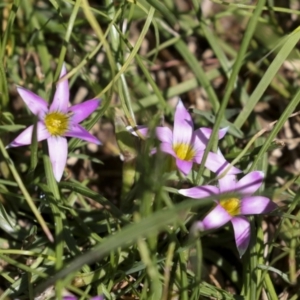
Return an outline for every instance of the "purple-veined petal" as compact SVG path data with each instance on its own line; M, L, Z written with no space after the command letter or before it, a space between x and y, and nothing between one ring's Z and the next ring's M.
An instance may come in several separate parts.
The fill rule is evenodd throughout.
M199 164L201 163L203 157L204 151L205 150L196 150L195 153L195 157L194 155L193 161Z
M244 254L247 249L249 245L250 239L250 224L248 220L244 217L240 216L238 217L233 217L231 221L233 226L236 244L240 257Z
M236 185L236 190L240 193L246 195L251 195L257 191L261 185L263 181L264 177L264 173L260 171L254 171L249 173L239 180Z
M219 190L217 187L208 185L203 185L205 186L194 187L187 189L182 189L178 190L179 193L185 196L192 198L199 198L197 199L205 198L210 196L219 194Z
M193 122L190 114L185 108L181 100L179 100L179 101L176 108L174 117L173 136L173 145L182 144L180 143L187 144L191 144L193 135Z
M212 130L211 128L202 127L198 129L194 131L194 132L202 142L202 143L206 145L211 136ZM222 139L224 137L228 130L228 127L227 127L220 129L218 132L218 139Z
M44 116L45 114L48 110L48 103L43 99L31 91L19 86L17 86L17 90L19 94L30 110L33 114L39 116L40 121Z
M170 128L166 127L157 127L156 130L156 135L159 141L160 140L161 142L165 142L171 144L172 144L173 138L173 134Z
M147 127L143 125L138 125L140 126L136 126L136 128L139 132L140 134L146 138L148 134L148 127ZM134 130L132 126L127 126L126 128L129 132L135 136L138 136L138 133L137 135L136 130Z
M69 127L71 128L64 134L64 136L77 138L83 140L94 143L98 145L102 144L101 143L98 139L91 134L79 124L73 124Z
M161 151L169 154L176 158L177 158L177 156L173 149L172 145L168 143L161 143L160 145L160 149Z
M241 214L245 215L258 214L263 214L268 213L272 211L277 208L277 205L272 201L269 198L261 196L250 196L246 197L241 198Z
M191 171L193 164L193 162L192 161L188 161L182 160L178 158L176 158L176 165L179 170L185 175L186 175Z
M226 134L229 128L230 127L226 127L224 128L223 128L218 131L218 135L219 139L222 139Z
M14 139L6 148L17 147L31 144L34 125L32 125L27 128ZM42 122L37 122L37 141L41 141L47 139L50 135L45 126Z
M56 84L56 90L54 96L53 101L50 107L50 111L58 111L63 113L67 113L68 109L69 101L69 86L68 81L69 80L65 79ZM60 78L62 78L67 72L65 65L66 64L63 64L59 79Z
M202 222L203 228L204 230L215 229L220 227L224 225L232 219L231 215L220 205L218 203L214 209L210 212L208 214L203 220Z
M203 127L194 131L193 138L192 138L194 146L194 149L199 150L205 150L206 147L209 139L211 135L212 129ZM223 138L226 133L228 129L228 127L227 127L220 130L219 131L218 136L219 134L219 139Z
M68 149L67 140L65 137L55 136L50 136L47 140L48 144L48 148L50 160L52 165L53 173L56 180L58 182L61 180L63 173L67 160Z
M207 159L205 163L206 168L207 168L211 171L219 175L226 170L229 165L230 165L223 156L218 153L209 152ZM232 175L236 174L241 173L241 170L240 170L233 166L233 167L230 168L227 174L228 175Z
M223 193L235 191L237 180L235 175L225 175L223 178L219 179L219 187L220 193Z
M207 143L207 141L201 138L202 133L201 133L198 128L197 130L195 130L192 136L192 140L191 142L193 146L193 147L196 151L197 152L202 151L202 152L206 149Z
M100 100L98 99L91 99L93 100L88 100L82 103L69 107L69 111L73 112L74 113L72 117L71 118L72 122L77 123L79 123L86 119L88 116L96 110L100 103Z

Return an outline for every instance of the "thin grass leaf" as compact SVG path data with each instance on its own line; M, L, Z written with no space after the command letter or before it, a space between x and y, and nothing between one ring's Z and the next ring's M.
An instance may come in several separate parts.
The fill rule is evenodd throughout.
M217 147L216 142L217 131L219 130L222 119L226 108L230 98L230 96L234 88L236 80L237 80L237 76L242 66L244 57L258 22L258 19L262 11L262 9L266 1L265 0L261 0L255 8L253 16L249 21L238 55L234 64L232 72L229 80L225 89L225 94L218 112L214 127L211 136L204 153L202 162L201 163L196 180L196 184L199 184L204 170L204 164L210 150L214 146L215 151Z
M23 125L19 125L16 124L12 125L0 125L0 131L5 132L13 132L18 131L25 128L25 126Z
M253 110L256 104L261 98L263 94L284 62L287 58L290 53L298 42L300 38L300 27L298 27L288 36L286 41L272 62L262 78L256 88L251 95L248 102L234 122L235 126L239 128L243 125Z
M125 246L133 242L142 237L146 237L150 235L157 234L169 224L175 223L179 215L187 209L204 206L208 203L205 198L197 202L190 200L184 201L173 208L153 213L153 214L137 223L133 223L114 235L109 237L102 243L98 245L88 252L73 260L72 263L66 266L52 277L39 285L36 289L36 291L42 291L48 286L52 284L57 280L65 277L69 274L80 269L83 265L98 261L103 258L111 252L120 247Z
M300 99L300 90L298 90L298 91L290 102L271 132L269 136L266 140L259 152L250 169L250 170L254 170L259 160L266 151L271 144L275 137L281 129L282 128L284 124L291 115L296 108L299 103ZM300 27L299 29L299 38L300 36Z

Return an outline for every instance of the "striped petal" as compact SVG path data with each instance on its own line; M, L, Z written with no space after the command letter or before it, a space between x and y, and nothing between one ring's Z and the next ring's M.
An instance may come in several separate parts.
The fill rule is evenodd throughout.
M176 165L179 170L185 175L186 175L191 171L193 164L193 162L192 161L188 161L182 160L178 158L176 158Z
M32 92L31 91L19 86L17 86L17 90L19 94L30 110L33 114L39 116L40 121L48 110L48 103L43 99L39 96Z
M66 166L68 150L67 140L65 137L55 136L50 136L47 141L48 141L48 148L50 160L52 165L53 173L55 178L58 182L61 180L65 166Z
M260 171L253 171L244 176L244 177L237 182L236 187L236 191L242 194L247 195L251 195L257 191L261 185L263 181L264 177L264 173Z
M199 164L201 164L204 152L204 150L198 150L200 149L196 150L195 151L195 157L194 155L193 161ZM206 162L209 161L210 158L208 157L206 161Z
M160 145L160 149L161 151L169 154L176 158L177 157L175 152L174 151L172 145L168 143L161 143Z
M236 176L234 175L226 175L222 178L218 180L219 184L220 193L232 192L235 191L237 180Z
M82 140L83 140L100 145L101 143L98 139L91 134L79 124L72 124L70 128L65 134L65 136L70 137L78 138Z
M240 216L238 217L233 217L231 221L233 226L236 244L240 257L244 254L248 247L250 242L250 236L251 238L250 231L250 224L248 220L244 217Z
M69 107L69 111L74 113L73 114L71 121L75 123L79 123L86 119L87 117L97 109L100 103L100 100L96 99L91 99L93 100L88 100L82 103Z
M194 187L187 189L182 189L178 190L179 193L185 196L192 198L200 199L203 198L210 197L210 196L219 194L219 190L217 187L208 185L203 185L205 186Z
M181 100L180 99L177 105L174 118L173 137L173 145L184 144L188 145L191 144L193 133L193 122L191 116L187 110L185 108Z
M217 153L209 152L205 165L209 170L217 174L218 175L222 174L230 165L226 160L222 154L221 156L220 152ZM232 175L237 174L242 172L234 166L230 168L227 174L228 175Z
M261 196L251 196L247 197L243 197L241 201L241 214L246 215L259 214L263 214L268 213L272 211L277 208L277 205L272 201L269 198Z
M194 133L203 144L206 145L211 136L212 130L211 128L202 127L194 131ZM228 130L228 127L226 127L224 128L219 130L218 133L218 139L222 139L224 137Z
M172 144L173 138L173 134L170 128L166 127L157 127L156 130L156 135L158 139L162 142L163 142L167 143Z
M6 148L17 147L31 144L33 131L34 125L32 125L27 128L12 141ZM46 139L50 137L50 134L43 123L41 122L37 122L37 141L41 141Z
M203 220L202 222L203 228L204 230L215 229L220 227L224 225L232 219L231 215L220 205L218 203L215 208L210 212L208 214Z
M201 138L201 130L200 132L198 128L197 130L195 130L192 137L192 141L193 147L197 152L200 151L204 151L207 145L207 141L205 139Z
M56 111L64 113L67 113L68 109L69 101L69 86L68 81L69 80L65 79L56 84L56 90L54 96L50 109L51 112ZM60 78L67 74L67 70L66 69L65 64L63 64L62 68L59 79Z

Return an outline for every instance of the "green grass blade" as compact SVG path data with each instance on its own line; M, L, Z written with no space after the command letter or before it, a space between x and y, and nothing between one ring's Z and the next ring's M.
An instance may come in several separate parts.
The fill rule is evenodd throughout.
M73 260L67 267L65 267L57 273L51 278L42 283L37 287L37 291L43 290L48 286L52 284L57 280L66 276L71 273L80 269L83 265L92 263L102 259L112 251L130 244L136 241L140 238L144 238L158 233L169 224L173 224L183 212L192 208L201 207L206 205L211 202L205 200L210 198L205 198L200 201L187 200L170 209L166 209L156 212L136 223L131 224L125 227L119 232L114 235L109 237L90 251Z
M250 170L254 170L259 160L262 156L267 150L278 133L282 128L284 124L296 108L300 101L300 90L298 90L298 91L293 98L289 104L274 127L269 136L266 140L264 144L262 146L250 169Z
M249 99L248 102L234 122L234 123L239 129L243 125L253 110L255 106L262 96L282 65L287 58L298 42L300 38L300 27L298 27L290 34L280 50L261 79L255 90L254 90Z
M196 180L196 184L199 184L202 174L204 170L204 163L206 160L208 153L214 144L215 151L216 149L216 136L218 131L228 103L236 82L237 81L237 77L243 63L244 57L248 48L250 42L254 33L256 27L258 23L258 19L260 16L264 5L266 1L262 0L258 2L258 3L255 9L252 17L249 21L242 43L235 62L233 68L230 78L225 89L225 94L218 112L215 124L212 132L211 137L207 145L197 176Z

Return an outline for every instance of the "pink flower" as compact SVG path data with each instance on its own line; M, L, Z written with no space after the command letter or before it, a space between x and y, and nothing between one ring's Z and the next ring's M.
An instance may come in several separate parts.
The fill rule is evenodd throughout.
M181 100L179 100L175 111L173 131L167 127L156 127L156 136L161 141L160 150L169 154L175 158L177 167L183 174L187 175L192 168L194 162L200 164L205 150L212 132L211 128L204 128L204 127L194 130L194 125L190 113L185 108ZM220 174L229 164L222 155L220 151L217 153L209 152L208 156L205 163L206 168L218 174ZM145 126L137 126L137 128L142 135L147 136L148 130ZM223 138L227 131L227 127L220 130L218 135L219 139ZM241 173L239 169L232 167L227 174L234 174ZM136 134L132 127L126 127L131 133Z
M89 100L79 104L69 107L69 89L68 80L64 80L58 83L55 92L53 101L49 108L46 101L32 92L22 87L17 87L18 92L32 113L38 117L37 128L37 140L40 141L47 139L49 154L52 165L54 175L56 180L60 182L67 159L68 149L66 137L75 137L93 143L100 144L99 140L92 135L79 124L97 109L100 103L98 99ZM9 144L8 147L16 147L30 144L32 139L33 124L26 129ZM60 74L60 78L66 74L66 69L64 64Z
M261 196L250 196L258 190L262 183L264 178L263 172L257 171L253 171L237 181L235 176L231 175L228 175L219 180L219 187L207 185L179 190L179 193L191 198L199 198L199 199L211 196L216 196L220 200L215 200L216 204L213 210L209 212L202 222L196 222L196 227L202 230L216 229L231 221L234 231L236 245L241 257L243 255L248 247L250 240L250 224L248 220L244 215L263 214L273 211L278 206L268 198Z

